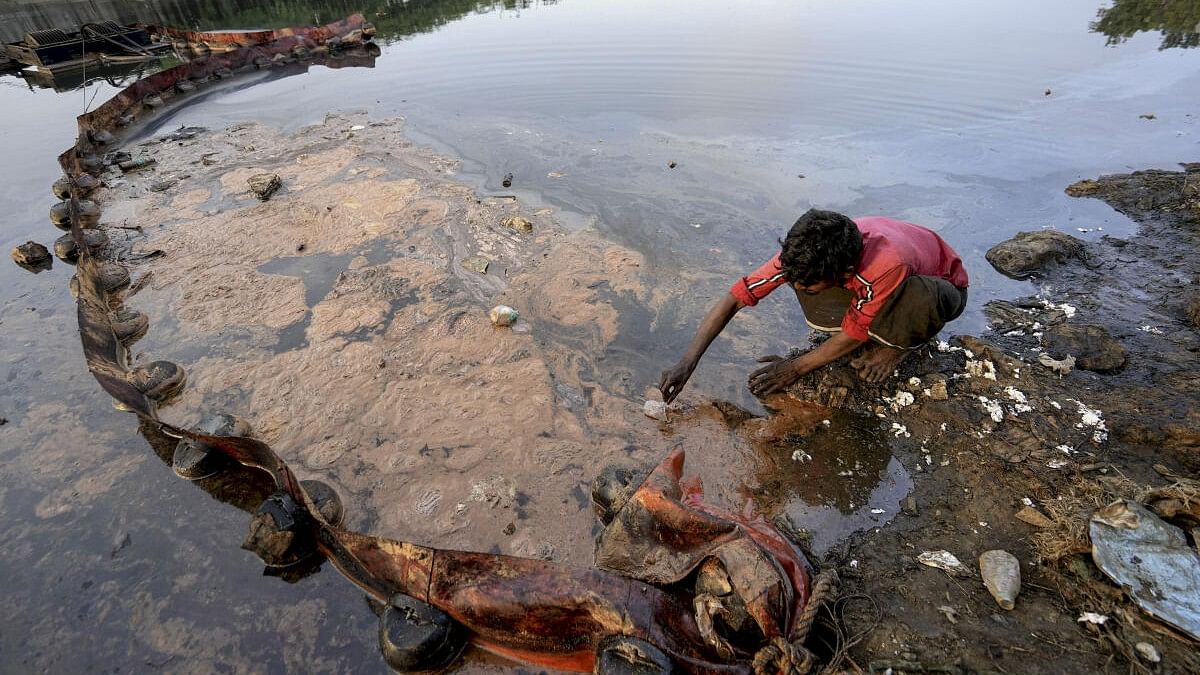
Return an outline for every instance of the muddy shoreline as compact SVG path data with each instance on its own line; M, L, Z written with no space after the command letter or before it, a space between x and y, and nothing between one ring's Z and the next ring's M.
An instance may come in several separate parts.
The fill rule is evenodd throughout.
M847 624L876 626L852 652L861 668L910 672L1197 672L1196 642L1141 613L1092 562L1086 522L1095 509L1116 500L1188 483L1197 476L1200 440L1197 304L1197 240L1200 233L1200 174L1193 163L1178 171L1146 171L1082 181L1066 188L1070 196L1101 199L1140 224L1137 236L1072 246L1073 254L1038 266L1032 273L1039 291L1031 297L988 303L992 330L985 338L955 337L918 363L906 363L889 387L863 390L834 369L796 387L794 394L873 410L896 428L899 457L917 470L910 512L880 531L859 535L837 554L851 590L873 598L846 607ZM1010 613L999 608L977 579L957 580L913 560L920 551L948 550L972 567L980 552L1002 548L1020 558L1025 590ZM1062 376L1040 361L1061 346L1051 336L1077 333L1080 326L1099 326L1101 339L1070 344L1076 355L1092 355L1091 370L1075 369ZM949 382L946 401L929 397L930 377ZM1102 627L1077 621L1085 611L1112 617ZM1157 664L1138 652L1138 643L1150 644L1162 659ZM1017 512L1036 508L1046 519L1017 519ZM921 377L926 385L905 386L907 377ZM1185 528L1194 525L1194 515L1181 520Z
M1087 255L1039 273L1042 292L1015 304L1031 321L995 327L995 336L952 339L881 389L863 390L833 367L767 405L778 412L766 419L692 393L663 425L641 416L647 365L621 345L665 303L642 256L587 232L564 231L549 211L530 212L506 195L479 195L454 181L456 163L414 146L404 137L402 121L334 115L290 138L255 124L148 141L130 150L157 163L150 169L106 176L101 201L115 257L131 262L138 291L127 298L155 327L136 349L184 364L191 380L183 395L160 414L184 427L217 410L239 413L306 478L321 478L343 494L351 528L446 547L540 557L580 567L591 565L591 547L579 543L595 526L585 493L589 479L611 462L651 465L674 444L704 448L688 468L705 478L715 499L736 509L753 499L764 511L796 517L783 503L825 504L821 512L851 514L835 537L823 536L819 517L797 523L848 579L847 592L874 598L843 603L850 633L874 626L849 653L856 664L920 672L915 664L971 671L1047 672L1108 667L1113 658L1138 663L1129 646L1149 633L1133 618L1092 635L1074 621L1098 596L1061 571L1071 558L1041 562L1032 527L1012 519L1026 498L1039 505L1076 491L1097 498L1121 489L1095 480L1116 474L1145 486L1164 481L1151 467L1160 461L1179 471L1195 471L1195 332L1187 323L1186 277L1194 277L1195 200L1182 173L1112 177L1084 187L1143 224L1139 237L1091 245ZM1072 319L1102 324L1128 347L1129 362L1114 374L1074 371L1061 378L1037 362L1041 340L1030 327ZM1003 613L975 580L957 581L913 562L920 551L947 548L967 561L988 548L1005 548L1019 557L1030 582L1015 611ZM1158 639L1165 673L1195 668L1187 643ZM279 175L284 189L261 203L247 189L247 178L265 172ZM497 301L517 307L523 318L511 329L493 329L485 313ZM1142 269L1127 275L1129 259L1170 271L1174 287ZM1167 302L1150 317L1143 297L1156 293ZM513 216L532 222L532 233L511 226ZM939 379L947 386L945 402L931 395Z

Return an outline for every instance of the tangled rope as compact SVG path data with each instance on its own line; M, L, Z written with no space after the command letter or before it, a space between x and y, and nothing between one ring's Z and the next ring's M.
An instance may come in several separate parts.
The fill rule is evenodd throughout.
M808 675L815 662L815 658L811 651L804 646L821 607L836 599L840 580L833 567L820 572L813 584L809 598L790 635L787 639L780 637L773 638L770 643L755 654L752 665L756 675Z

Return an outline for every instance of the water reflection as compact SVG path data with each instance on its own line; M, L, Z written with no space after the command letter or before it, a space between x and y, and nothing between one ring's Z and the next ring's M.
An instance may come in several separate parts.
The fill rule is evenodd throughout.
M1091 24L1091 30L1104 34L1110 46L1119 45L1140 32L1159 32L1163 36L1159 49L1200 47L1200 3L1195 0L1113 0L1112 7L1104 7L1099 10L1097 20Z
M418 33L429 32L469 14L500 10L522 10L537 5L557 4L558 0L508 0L487 2L478 0L283 0L267 3L238 0L163 0L133 3L110 0L95 0L88 2L60 0L0 8L0 39L6 42L20 40L26 31L55 27L74 27L88 21L110 19L125 23L144 22L200 30L243 28L278 28L300 25L322 25L357 12L361 13L377 26L377 41L388 43Z

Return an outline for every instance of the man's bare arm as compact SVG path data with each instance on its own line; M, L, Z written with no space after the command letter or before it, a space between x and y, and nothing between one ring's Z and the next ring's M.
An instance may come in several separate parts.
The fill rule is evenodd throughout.
M816 348L797 357L789 359L784 359L777 357L767 357L772 363L752 373L749 380L749 388L754 395L762 397L782 390L803 376L833 361L854 351L866 343L842 333L837 333Z
M727 294L715 303L699 326L695 335L684 355L676 365L664 371L661 377L659 387L665 402L670 403L680 392L688 380L703 355L712 342L723 330L738 311L746 306L731 294Z

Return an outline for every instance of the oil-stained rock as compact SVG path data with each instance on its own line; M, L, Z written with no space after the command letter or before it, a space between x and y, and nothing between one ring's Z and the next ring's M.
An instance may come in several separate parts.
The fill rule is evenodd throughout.
M1074 356L1077 368L1098 372L1109 372L1117 370L1124 366L1127 356L1127 349L1109 334L1107 330L1101 326L1092 324L1062 324L1045 329L1042 340L1046 353L1055 359L1064 359L1068 356Z
M247 183L250 189L257 197L261 201L267 201L276 191L282 187L282 183L280 178L277 174L271 173L263 173L254 175L247 179Z
M1051 266L1062 263L1082 255L1084 248L1083 242L1067 234L1051 230L1020 232L1012 238L989 249L985 256L988 262L998 271L1012 278L1023 279L1035 275Z
M17 264L27 268L37 268L42 267L51 262L50 251L43 245L33 241L28 241L25 243L14 247L11 252L11 257Z

